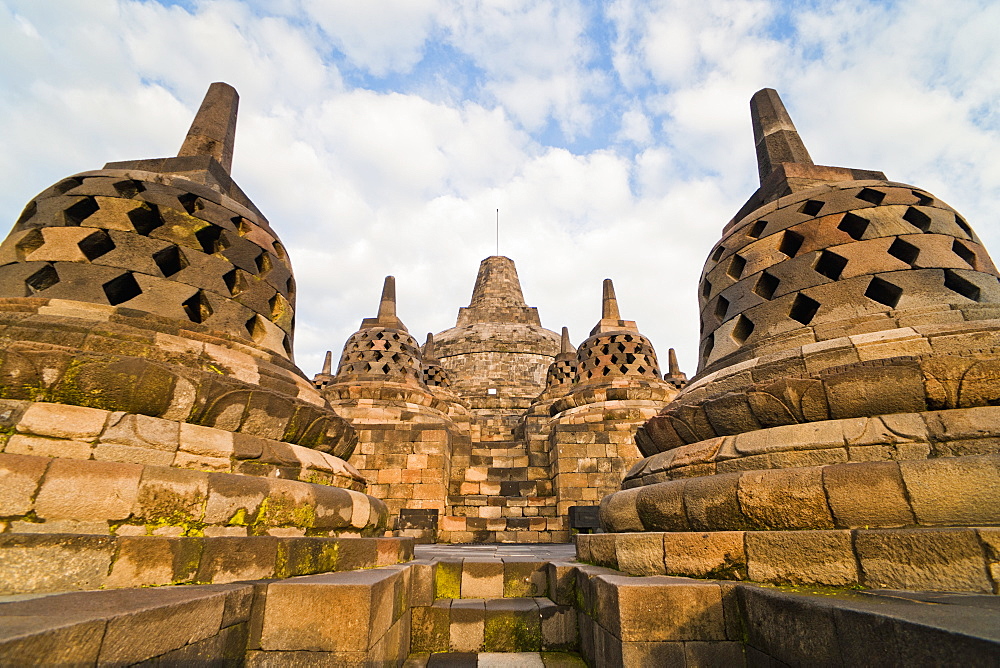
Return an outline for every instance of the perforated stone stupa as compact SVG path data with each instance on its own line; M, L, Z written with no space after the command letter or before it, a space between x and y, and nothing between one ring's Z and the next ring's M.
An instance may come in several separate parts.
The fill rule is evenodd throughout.
M676 394L676 386L662 381L652 344L636 330L634 322L621 320L610 280L604 283L603 316L590 339L575 350L564 327L562 337L542 327L537 309L526 305L515 267L510 258L495 256L482 261L469 306L460 308L456 327L431 336L421 351L395 316L393 284L387 278L378 318L364 320L361 329L347 341L336 376L327 368L313 380L337 411L356 427L360 443L353 461L372 484L369 492L388 503L397 535L447 542L563 542L569 539L568 512L571 506L596 506L601 497L618 488L627 469L641 457L634 443L634 431Z
M636 437L646 457L629 472L622 490L602 502L602 521L613 532L671 532L651 537L666 562L654 559L660 571L784 582L993 592L997 587L997 534L1000 519L1000 430L1000 288L997 271L973 230L959 213L923 189L887 180L882 173L813 165L776 92L765 88L753 97L751 107L762 185L730 223L707 260L700 284L702 343L698 374ZM707 557L692 561L679 555L702 549ZM619 533L624 545L638 539Z
M385 529L385 503L363 494L367 482L347 461L358 442L354 429L332 410L291 359L295 286L287 254L267 221L230 177L238 97L230 85L212 84L177 157L114 163L64 179L31 200L0 247L0 419L4 428L0 465L7 489L0 510L5 533L61 533L121 536L375 535Z

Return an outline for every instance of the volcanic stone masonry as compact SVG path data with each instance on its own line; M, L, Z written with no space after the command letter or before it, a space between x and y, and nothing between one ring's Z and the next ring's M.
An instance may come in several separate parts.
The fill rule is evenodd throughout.
M1000 286L995 266L966 220L949 206L921 188L889 181L879 172L813 165L776 91L765 89L753 96L751 108L762 185L729 224L707 260L700 282L702 340L698 374L662 411L639 429L636 440L646 457L629 471L622 490L602 500L601 521L613 533L590 537L588 545L605 555L593 560L635 572L666 573L792 583L1000 592L1000 367Z
M572 348L566 328L561 336L541 327L538 310L525 304L515 266L509 258L494 256L482 261L469 307L460 308L456 327L428 337L422 351L395 315L395 282L387 276L377 318L366 318L344 347L337 373L332 375L332 355L314 382L336 411L354 426L360 439L353 462L371 484L368 492L387 503L396 534L428 542L568 542L570 506L596 506L602 496L617 490L627 469L642 456L634 444L634 431L675 396L684 379L674 364L672 382L662 381L652 344L635 329L635 322L620 320L611 280L605 281L602 320L578 351Z

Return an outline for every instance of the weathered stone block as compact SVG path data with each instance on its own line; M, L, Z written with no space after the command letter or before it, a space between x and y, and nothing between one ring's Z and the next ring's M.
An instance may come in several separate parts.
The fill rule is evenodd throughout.
M665 574L664 561L664 544L661 533L621 533L616 536L615 549L618 570L631 575L661 575Z
M725 579L742 579L746 578L747 562L744 544L744 531L716 531L703 533L689 532L680 532L657 534L662 536L666 574Z
M104 584L114 551L114 538L100 536L76 536L33 534L9 534L0 535L0 595L61 591L77 589L95 589Z
M906 497L898 465L894 462L858 462L823 467L823 484L837 526L849 528L906 526L914 523L914 516Z
M501 560L467 559L463 561L461 590L464 597L469 598L482 598L486 599L504 597L504 565Z
M451 619L449 645L451 652L478 652L482 651L484 644L485 618L486 612L484 600L478 599L453 600L451 608Z
M13 516L26 514L33 506L33 498L50 460L43 457L35 457L4 453L0 455L0 513L5 516Z
M35 435L72 440L88 441L94 439L100 434L109 415L108 411L72 405L38 402L29 406L17 426L18 431Z
M918 523L926 525L956 525L963 526L1000 524L1000 505L997 501L1000 496L1000 455L981 455L977 456L949 458L945 457L919 461L899 462L900 470Z
M485 604L484 639L483 647L486 652L536 652L541 650L541 622L537 605L534 599L523 598L503 599L486 599Z
M855 546L865 586L910 589L951 590L993 592L993 583L989 580L983 550L973 529L884 529L884 530L856 530Z
M717 585L661 576L654 576L640 580L621 576L602 575L595 577L596 621L624 641L726 640L721 591Z
M627 490L636 494L636 509L642 525L646 531L684 531L689 529L684 506L684 491L687 480L675 480Z
M149 466L144 468L133 510L134 518L144 521L149 524L166 524L184 526L202 519L203 508L208 494L208 473Z
M833 522L822 484L822 476L820 467L795 469L779 469L744 472L740 477L738 494L741 508L749 521L760 528L786 530L790 529L833 528Z
M130 515L136 499L143 466L108 462L65 460L56 459L50 465L35 503L35 509L38 516L48 519L109 520L125 519Z
M855 584L859 579L850 531L821 531L755 531L745 533L748 571L749 579L756 581L798 584L817 584L835 586Z

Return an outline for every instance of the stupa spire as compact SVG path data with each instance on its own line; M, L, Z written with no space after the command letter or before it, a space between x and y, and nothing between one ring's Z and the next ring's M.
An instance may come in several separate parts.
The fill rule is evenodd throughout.
M209 155L215 158L225 169L228 174L231 170L238 110L239 96L234 87L222 82L216 82L211 84L194 119L178 153L178 157Z
M750 102L752 123L757 156L759 176L761 183L782 163L814 164L777 92L770 88L764 88L753 95Z
M329 375L332 374L332 351L327 351L326 353L324 362L321 374Z
M361 325L362 328L378 326L406 331L406 328L396 315L396 302L395 279L392 275L385 277L376 318L364 318Z
M563 326L561 334L561 343L560 354L571 353L576 352L570 341L568 327Z
M613 283L611 279L604 279L603 283L602 306L602 319L620 320L620 314L614 289Z
M428 332L427 336L426 341L423 347L423 351L422 355L424 360L432 360L436 359L434 349L434 341L432 333Z
M481 262L469 306L460 308L457 326L463 326L475 323L523 323L541 326L536 308L526 305L514 263L510 258L502 256L489 256Z

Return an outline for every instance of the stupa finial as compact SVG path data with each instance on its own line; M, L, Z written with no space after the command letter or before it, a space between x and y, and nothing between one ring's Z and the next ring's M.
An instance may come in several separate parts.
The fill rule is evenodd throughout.
M227 83L216 82L211 84L193 121L178 154L178 157L209 155L215 158L229 174L232 165L239 98L237 91Z
M761 183L782 163L814 164L777 92L770 88L764 88L753 95L750 102L752 123L757 156L759 176Z

